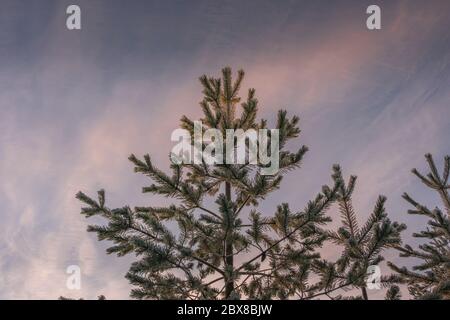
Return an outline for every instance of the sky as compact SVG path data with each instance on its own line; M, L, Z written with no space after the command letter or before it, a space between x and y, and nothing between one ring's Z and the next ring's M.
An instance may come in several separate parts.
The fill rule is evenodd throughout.
M403 236L409 244L413 230L424 226L425 220L405 214L409 206L400 197L405 191L432 207L439 204L438 197L428 191L410 172L411 168L426 169L423 154L431 152L441 165L450 148L450 2L445 0L345 1L270 1L264 0L224 1L27 0L0 0L0 299L55 299L61 296L92 299L103 293L110 299L128 299L130 287L124 277L134 257L106 256L107 243L98 242L95 235L86 232L88 221L79 214L81 205L74 196L80 190L92 195L101 188L106 188L108 207L163 204L165 200L141 194L141 188L149 182L135 173L127 155L150 153L157 166L167 169L171 132L176 129L183 114L200 118L201 87L197 79L203 74L218 76L224 66L245 70L244 89L255 88L260 105L260 116L273 123L277 109L284 108L292 115L299 115L302 134L297 142L310 148L301 168L286 177L280 190L272 194L260 208L271 215L279 203L288 202L293 210L301 210L330 178L332 164L340 163L346 176L358 175L354 204L361 222L369 215L379 193L388 196L387 208L391 219L409 224ZM382 29L370 31L366 27L366 7L375 3L381 7ZM81 7L82 30L68 30L66 9L72 3ZM68 290L66 268L77 264L81 269L81 290ZM399 265L404 263L394 251L386 256ZM334 209L330 211L336 224L339 220ZM375 297L380 293L368 292Z

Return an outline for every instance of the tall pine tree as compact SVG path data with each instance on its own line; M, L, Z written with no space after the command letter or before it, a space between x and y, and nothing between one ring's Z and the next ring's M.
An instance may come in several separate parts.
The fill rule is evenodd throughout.
M272 175L261 174L267 166L259 164L207 164L204 160L199 164L171 163L171 173L166 173L154 166L149 154L140 159L133 154L129 158L136 171L149 177L154 182L142 191L173 199L173 203L163 207L125 207L110 209L105 204L105 192L100 190L95 200L79 191L77 198L86 204L81 213L87 217L101 216L109 222L105 225L90 225L87 230L97 233L99 240L109 240L114 243L106 252L120 256L135 252L138 258L132 265L126 277L134 287L130 296L141 299L225 299L252 298L256 299L289 298L309 299L324 296L342 288L353 287L360 288L365 299L365 279L367 266L381 262L381 251L400 242L399 233L404 227L388 220L384 208L384 198L379 198L372 215L362 228L358 228L350 200L356 178L352 177L346 186L338 165L333 168L332 186L323 186L321 192L300 211L292 211L287 203L280 204L272 216L259 212L258 205L272 192L279 189L283 176L299 166L308 148L303 146L293 153L286 149L287 142L299 136L299 117L288 118L286 111L280 110L274 127L279 130L279 171ZM227 129L258 130L267 128L267 120L257 120L258 102L253 88L249 90L244 100L238 95L245 72L239 71L234 82L230 68L223 68L221 78L201 77L204 97L200 103L203 113L202 132L211 128L218 129L225 136ZM343 249L342 257L335 263L322 260L320 251L326 241L333 241ZM326 224L332 220L325 213L335 201L339 204L343 225L337 232L326 231ZM195 122L183 115L180 126L195 136ZM225 150L223 156L224 160L230 151ZM174 222L178 228L172 232Z

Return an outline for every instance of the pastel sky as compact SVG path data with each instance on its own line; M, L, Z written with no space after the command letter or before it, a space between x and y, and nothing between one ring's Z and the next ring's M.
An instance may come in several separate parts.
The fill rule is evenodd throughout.
M108 243L99 243L94 235L85 231L88 222L79 214L81 204L73 197L80 189L91 195L105 187L109 206L161 204L165 201L140 194L147 180L133 173L127 155L150 153L157 165L167 169L171 131L177 128L181 114L200 117L201 88L197 78L203 74L218 75L223 66L246 70L244 88L255 87L263 117L273 121L277 109L284 108L301 118L302 137L297 141L310 147L302 168L285 179L282 188L269 197L260 210L272 214L279 203L288 202L293 209L301 209L330 179L331 165L340 163L346 175L359 175L354 202L361 222L368 216L379 194L388 195L387 207L392 219L409 223L404 239L410 243L413 229L424 225L424 219L406 216L407 205L400 197L405 190L433 208L439 201L410 174L410 168L426 169L423 154L432 152L440 165L450 149L450 2L446 0L371 1L229 0L216 1L34 0L25 1L1 0L0 8L0 299L55 299L61 295L91 299L102 293L110 299L127 298L130 288L124 276L133 257L118 258L104 254ZM367 6L375 3L382 8L382 30L368 31L365 24ZM66 7L77 3L82 9L82 31L66 30ZM73 292L66 288L66 267L79 264L82 271L82 290ZM402 265L396 253L389 253L388 257ZM325 253L331 257L336 253L330 249ZM329 212L338 221L335 209Z

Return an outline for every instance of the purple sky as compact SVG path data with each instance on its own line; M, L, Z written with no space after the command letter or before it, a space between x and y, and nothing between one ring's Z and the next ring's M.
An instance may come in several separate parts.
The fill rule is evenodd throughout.
M108 244L97 242L95 235L86 233L87 222L79 213L81 204L73 197L79 189L93 195L100 188L106 188L109 206L163 204L164 200L141 195L140 190L148 181L134 173L127 157L131 152L140 155L148 152L160 167L167 168L171 132L177 127L181 115L200 116L201 87L197 80L201 74L218 75L223 66L246 70L244 88L255 87L263 117L273 121L277 109L284 108L301 118L302 137L297 142L311 147L302 168L285 179L281 189L270 196L260 210L272 214L279 203L288 202L293 209L301 209L322 185L330 182L331 165L340 163L346 175L359 175L354 204L362 222L369 214L379 193L389 196L387 206L392 219L408 223L409 228L404 234L408 242L414 228L423 225L424 220L406 216L407 205L400 197L405 190L432 207L438 204L437 197L427 191L410 173L411 168L425 169L424 154L431 151L442 165L443 156L450 153L450 1L444 1L270 1L99 1L2 0L0 14L0 231L0 298L53 299L59 296L94 298L101 293L112 299L128 297L129 287L124 277L132 259L108 256L103 252ZM66 6L75 3L82 9L82 31L68 31L65 26ZM382 8L382 31L367 31L365 24L367 6L375 3ZM66 266L78 264L82 271L82 290L70 292L66 287ZM395 252L387 256L402 264Z

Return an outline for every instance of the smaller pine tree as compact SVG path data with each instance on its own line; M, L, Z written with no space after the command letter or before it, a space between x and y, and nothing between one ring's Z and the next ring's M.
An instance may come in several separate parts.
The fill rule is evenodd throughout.
M408 214L425 216L429 218L426 230L413 234L414 237L427 240L426 243L420 245L415 249L409 245L396 247L400 252L400 257L411 257L420 260L420 264L413 266L412 270L405 267L399 267L393 263L389 263L390 267L398 273L396 280L400 283L407 284L409 292L413 297L421 299L450 299L450 212L449 180L450 164L450 156L446 156L444 162L445 162L442 176L438 171L435 163L431 154L427 154L425 157L431 171L425 176L420 173L417 169L413 169L412 173L418 177L422 183L439 194L443 204L445 212L437 207L432 210L416 201L405 192L403 198L415 208L408 210Z
M357 176L350 176L347 184L344 180L340 167L336 164L333 168L335 182L339 185L337 199L342 225L337 231L326 231L327 238L333 242L341 248L341 256L337 261L333 262L322 260L315 265L315 270L321 277L319 292L325 293L331 298L330 293L339 289L354 288L360 289L362 296L346 297L348 298L369 300L366 287L367 273L370 266L376 266L383 261L382 251L397 246L401 243L400 233L406 229L406 225L391 221L388 217L385 207L386 197L380 195L371 214L366 222L361 228L358 224L357 217L352 202L352 195L355 187ZM384 276L379 282L391 287L387 294L388 299L398 298L398 287L392 287ZM343 297L337 295L338 299Z

